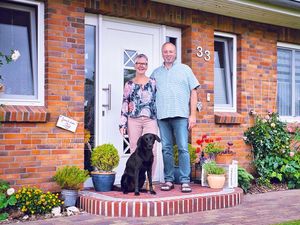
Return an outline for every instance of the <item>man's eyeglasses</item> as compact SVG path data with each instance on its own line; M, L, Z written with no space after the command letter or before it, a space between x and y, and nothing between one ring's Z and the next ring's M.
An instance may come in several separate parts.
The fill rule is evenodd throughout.
M147 63L143 63L137 62L135 63L138 67L139 65L143 66L147 66L149 64Z

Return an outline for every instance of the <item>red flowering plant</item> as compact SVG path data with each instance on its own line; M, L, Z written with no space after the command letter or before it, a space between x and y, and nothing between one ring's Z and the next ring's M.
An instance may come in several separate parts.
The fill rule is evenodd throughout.
M223 149L221 145L220 146L221 137L214 138L210 138L205 134L201 136L202 137L195 142L199 145L196 150L197 153L204 152L202 153L208 154L209 158L211 159L215 159L215 156L221 152L223 152Z

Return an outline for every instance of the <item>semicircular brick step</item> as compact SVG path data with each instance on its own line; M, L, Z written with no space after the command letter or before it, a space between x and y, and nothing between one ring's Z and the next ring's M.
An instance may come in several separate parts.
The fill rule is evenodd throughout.
M227 189L212 189L198 185L200 184L192 184L193 193L183 193L179 190L180 186L176 184L175 189L168 191L160 191L158 184L156 189L157 195L151 195L148 193L140 193L140 196L134 196L134 193L130 193L126 195L121 192L114 191L108 192L82 191L80 193L80 200L79 207L85 211L92 214L113 217L139 217L166 216L178 214L188 213L225 208L232 207L240 204L243 196L243 192L241 188Z

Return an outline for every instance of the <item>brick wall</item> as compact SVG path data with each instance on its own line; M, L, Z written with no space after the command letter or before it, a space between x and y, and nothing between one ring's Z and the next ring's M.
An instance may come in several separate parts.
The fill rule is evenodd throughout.
M191 140L194 145L199 136L205 133L214 136L222 136L224 144L229 140L234 141L234 149L237 153L236 157L243 166L249 166L249 147L244 144L242 137L245 130L253 123L253 119L249 115L249 110L254 109L259 113L265 113L267 109L276 109L276 47L277 41L296 43L300 44L299 30L291 29L256 23L168 5L143 0L131 1L122 1L70 0L50 0L45 2L45 60L46 75L45 96L46 107L25 107L7 106L0 108L0 115L5 121L0 128L0 178L7 180L16 187L27 184L36 186L46 190L57 190L57 186L50 180L57 167L67 164L73 164L83 167L83 130L84 112L83 108L84 96L84 19L85 11L100 14L178 27L182 28L182 56L183 62L191 66L202 86L197 97L203 101L203 110L197 114L197 127L191 131ZM213 59L213 42L214 31L228 32L237 35L238 51L237 84L237 114L228 114L214 115L213 92L214 69L213 60L205 61L195 55L196 47L200 45L211 52L211 58ZM70 117L80 122L75 134L55 127L57 118L62 114ZM231 119L241 122L235 124L215 123L216 118L220 121L227 121ZM206 98L207 93L211 93L211 101L207 103Z
M1 108L0 112L5 121L0 128L0 178L7 180L15 187L23 185L34 185L45 190L57 190L57 186L51 180L51 178L59 166L70 164L78 165L83 169L83 124L84 112L83 108L84 94L84 2L79 0L75 1L55 0L57 1L46 1L45 6L45 96L46 107L19 107L6 106ZM56 123L59 115L67 115L80 123L75 134L56 127ZM12 115L20 115L19 118ZM38 118L42 118L39 122Z

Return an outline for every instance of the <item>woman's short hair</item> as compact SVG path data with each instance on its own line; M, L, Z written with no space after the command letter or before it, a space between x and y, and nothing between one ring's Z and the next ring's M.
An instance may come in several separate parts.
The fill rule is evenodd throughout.
M143 58L145 58L148 63L148 57L144 54L138 54L135 58L135 63L138 59Z

